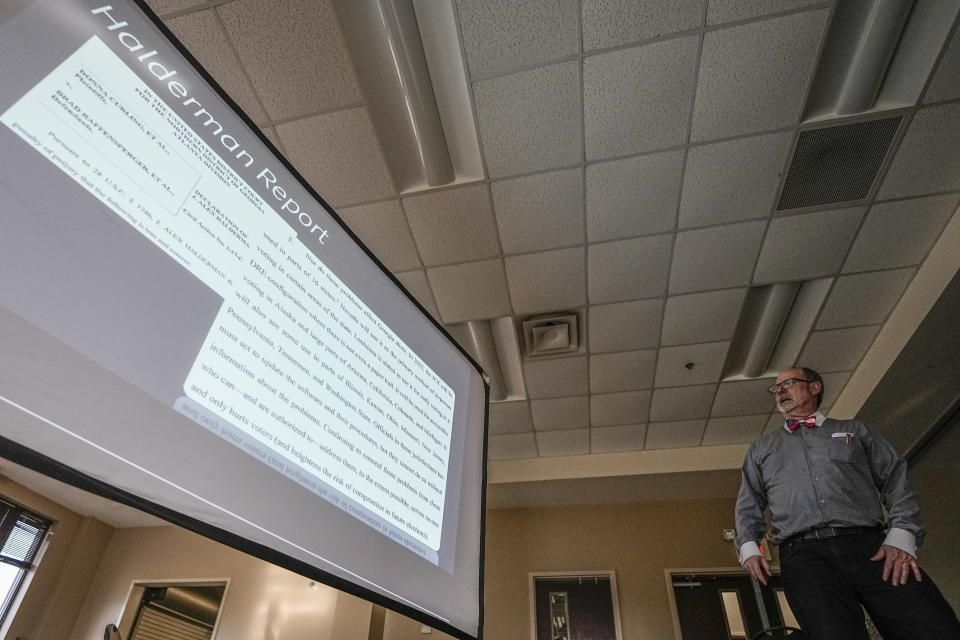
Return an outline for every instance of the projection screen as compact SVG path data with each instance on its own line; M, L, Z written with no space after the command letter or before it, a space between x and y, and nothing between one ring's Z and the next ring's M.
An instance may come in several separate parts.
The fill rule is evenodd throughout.
M391 277L143 6L124 0L18 0L0 4L0 358L0 455L154 513L212 538L386 606L463 639L480 636L484 463L487 387L477 366Z

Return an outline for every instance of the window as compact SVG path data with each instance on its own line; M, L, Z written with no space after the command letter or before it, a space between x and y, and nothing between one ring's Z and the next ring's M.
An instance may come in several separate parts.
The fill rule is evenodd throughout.
M2 600L0 607L0 625L4 622L27 573L31 570L39 548L50 525L49 521L0 498L0 596Z
M738 590L720 590L719 593L721 597L725 619L727 624L728 637L732 639L741 638L747 638L746 630L740 598Z
M799 628L799 624L796 619L786 599L784 589L780 588L775 590L777 601L780 611L783 624L789 626Z

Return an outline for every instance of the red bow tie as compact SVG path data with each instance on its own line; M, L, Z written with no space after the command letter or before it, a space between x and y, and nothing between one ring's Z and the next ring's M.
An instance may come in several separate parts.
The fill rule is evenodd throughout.
M792 432L797 429L800 425L804 425L809 428L816 426L816 416L809 416L809 417L797 420L791 419L786 420L785 424L788 430Z

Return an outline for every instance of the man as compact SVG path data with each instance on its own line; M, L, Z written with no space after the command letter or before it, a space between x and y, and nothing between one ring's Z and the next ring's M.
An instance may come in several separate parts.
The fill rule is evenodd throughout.
M827 419L818 411L824 388L821 376L809 368L792 368L782 372L768 390L775 396L777 408L786 418L784 426L755 440L749 447L742 468L742 482L736 506L737 543L741 563L752 576L765 585L771 569L757 546L765 533L764 510L769 507L773 541L779 545L782 576L788 603L809 640L868 640L861 603L885 639L960 640L960 622L935 585L919 567L915 551L924 539L917 498L907 482L906 463L887 441L863 422ZM890 521L884 534L885 520L881 501Z

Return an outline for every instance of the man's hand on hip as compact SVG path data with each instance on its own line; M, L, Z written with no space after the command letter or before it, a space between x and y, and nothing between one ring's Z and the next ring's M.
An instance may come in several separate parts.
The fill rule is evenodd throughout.
M882 544L875 555L870 560L875 561L884 560L882 579L885 581L889 580L893 586L906 584L911 572L917 581L922 581L922 576L916 558L905 551L890 545Z
M771 576L771 571L767 561L762 555L754 555L745 560L743 565L751 576L756 579L764 585L767 585L767 576Z

